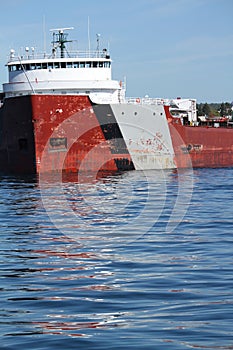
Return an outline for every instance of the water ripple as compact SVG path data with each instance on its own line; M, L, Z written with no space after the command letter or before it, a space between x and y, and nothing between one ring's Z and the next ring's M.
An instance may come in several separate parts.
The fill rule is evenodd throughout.
M1 243L0 250L0 294L1 298L0 319L1 349L36 349L40 350L55 349L144 349L149 350L178 349L233 349L232 321L233 307L232 213L233 169L203 169L194 172L192 198L186 214L174 231L168 232L166 228L176 201L179 179L172 171L156 178L157 171L146 174L152 184L151 202L148 206L149 230L122 246L95 244L101 238L89 231L85 232L78 241L74 235L64 235L51 221L43 206L37 178L23 178L2 177L0 184ZM115 219L115 228L118 220L140 214L145 202L148 187L145 181L141 181L140 173L132 172L123 176L113 175L99 181L94 188L84 183L86 198L82 199L76 182L67 180L64 186L70 208L75 212L80 211L90 215L90 208L85 208L87 202L95 211L91 219L100 232L104 229L103 216L98 223L98 209L103 205L108 226ZM122 200L122 196L131 181L132 197ZM67 225L68 221L61 216L61 225ZM130 226L124 232L130 234ZM79 227L68 227L71 231ZM173 216L174 223L177 218Z

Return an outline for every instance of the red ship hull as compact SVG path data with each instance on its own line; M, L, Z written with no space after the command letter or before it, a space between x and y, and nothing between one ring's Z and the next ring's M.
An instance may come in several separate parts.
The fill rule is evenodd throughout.
M169 107L166 106L165 109L167 117L175 155L176 164L178 168L187 168L190 160L193 168L208 168L229 167L233 166L233 129L229 127L197 126L182 125L180 121L170 115L169 111ZM184 156L188 154L188 157Z
M233 145L232 143L233 129L208 127L194 127L179 125L174 127L183 141L182 145L173 134L171 129L171 134L175 151L177 167L186 167L183 163L183 153L188 152L192 163L192 167L196 168L205 167L228 167L233 165Z
M112 112L110 105L94 105L87 96L61 95L32 95L5 99L4 104L0 111L0 171L7 173L32 173L62 171L66 172L91 171L105 171L132 170L136 168L133 161L116 118ZM164 106L166 114L174 153L174 161L175 167L182 168L191 167L229 167L233 165L233 147L232 143L233 129L229 128L196 126L196 127L183 125L169 114L169 108Z
M108 116L108 104L104 108L93 106L87 96L35 95L6 99L0 111L1 134L0 141L0 171L7 173L32 173L62 171L66 172L89 171L106 171L129 170L135 169L115 119ZM117 138L122 140L120 147L110 140Z

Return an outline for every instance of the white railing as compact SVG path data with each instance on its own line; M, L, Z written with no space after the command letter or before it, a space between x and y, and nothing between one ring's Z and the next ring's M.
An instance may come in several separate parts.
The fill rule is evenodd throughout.
M144 98L138 97L128 97L130 98L126 98L126 103L131 104L139 104L144 105L142 104L153 105L160 105L169 104L169 100L167 99L156 98L142 97Z
M96 51L85 50L87 51L74 51L64 52L64 57L61 58L61 56L59 52L51 53L52 54L42 53L38 53L32 52L20 53L18 56L15 52L11 52L9 58L9 62L13 62L21 60L39 60L50 59L65 60L75 58L88 59L92 58L93 59L97 58L100 59L110 59L110 55L104 51L94 50Z

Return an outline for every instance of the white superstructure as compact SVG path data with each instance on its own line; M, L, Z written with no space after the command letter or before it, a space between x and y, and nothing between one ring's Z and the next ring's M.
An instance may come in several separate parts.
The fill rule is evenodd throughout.
M122 86L120 82L112 80L110 56L106 49L93 51L84 51L66 52L64 43L68 42L67 35L63 28L53 30L58 32L53 34L54 38L52 52L50 55L46 54L37 55L34 49L26 47L24 55L16 55L14 50L11 50L9 60L7 64L9 75L9 82L2 85L6 97L9 97L32 94L63 94L98 95L98 99L114 103L120 102L122 95ZM60 52L56 49L60 48Z

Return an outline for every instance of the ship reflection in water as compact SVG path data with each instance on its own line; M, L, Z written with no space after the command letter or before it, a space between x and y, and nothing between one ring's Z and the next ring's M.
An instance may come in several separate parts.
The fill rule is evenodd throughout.
M203 169L194 171L191 178L189 172L156 171L119 173L90 182L64 181L46 181L41 189L38 179L0 177L0 218L1 226L0 267L1 285L0 332L3 349L45 350L50 349L93 349L97 350L168 349L168 345L174 349L184 350L192 348L207 349L232 349L232 247L230 243L232 234L232 203L233 169Z
M87 272L92 271L92 267L96 269L99 263L95 264L94 261L99 259L98 255L91 252L75 253L47 250L37 250L32 253L43 255L46 258L51 258L55 257L61 259L67 259L74 262L75 267L67 267L64 269L63 267L43 268L39 268L37 271L43 275L50 273L55 274L55 276L51 278L57 281L66 281L67 283L76 281L77 285L69 288L71 293L77 297L65 296L56 296L56 289L53 297L42 298L43 301L47 301L58 302L64 305L66 302L79 303L85 302L96 303L103 302L104 298L92 298L85 296L85 292L93 291L96 292L111 291L120 287L117 285L106 285L105 281L111 276L111 272L103 271L93 274ZM48 321L40 321L32 322L32 326L35 330L36 333L59 335L74 337L88 337L88 334L84 333L85 329L106 329L116 327L123 327L127 325L122 312L111 314L100 313L96 314L77 314L75 318L86 321L73 321L74 315L70 316L63 313L63 311L60 313L47 315ZM101 284L96 284L91 280L95 280L99 281L100 279L104 282ZM86 264L84 263L88 259L92 261ZM82 281L86 280L89 282L83 282ZM92 281L90 285L89 279ZM90 321L85 320L90 319Z
M25 285L21 286L17 293L19 296L13 296L8 298L8 304L16 303L18 310L12 311L17 315L24 314L24 321L16 322L19 326L15 332L4 334L8 336L21 336L37 334L42 334L61 335L71 337L89 337L90 335L84 331L90 329L110 329L114 327L126 327L127 323L124 316L131 314L126 312L107 312L101 313L98 307L94 307L98 312L83 314L82 308L89 310L88 305L90 305L90 312L96 303L104 303L105 293L111 292L119 290L120 286L118 283L109 284L109 278L114 278L114 274L106 269L102 268L103 264L102 259L106 260L106 256L92 252L93 251L76 253L77 250L81 250L80 246L73 247L74 242L66 238L61 238L44 238L41 244L54 247L55 249L18 250L15 252L19 260L23 259L23 264L29 264L35 267L25 268L16 268L3 276L5 277L17 280L20 285L20 280L28 280L29 282ZM50 305L47 313L42 320L25 321L31 312L30 308L46 308L46 305ZM76 310L77 314L65 314L66 307ZM54 311L59 309L59 313L50 313L49 309ZM9 314L10 310L5 309L4 313ZM13 327L15 322L10 323ZM79 305L82 305L79 312Z
M83 245L94 248L121 247L138 239L149 232L161 217L167 201L171 201L171 209L167 213L167 230L172 231L183 218L191 200L193 184L193 169L186 169L184 173L182 170L158 171L118 172L114 174L104 173L85 173L63 175L40 174L40 188L43 204L50 219L59 231L71 239ZM176 184L174 188L170 189L170 184L174 180Z

